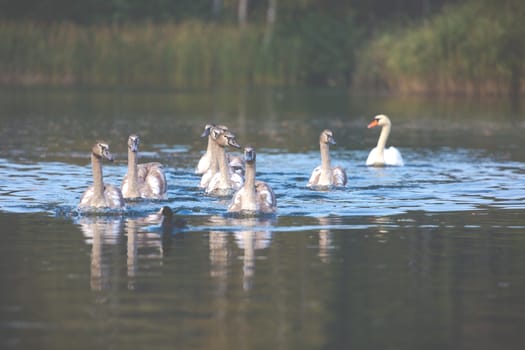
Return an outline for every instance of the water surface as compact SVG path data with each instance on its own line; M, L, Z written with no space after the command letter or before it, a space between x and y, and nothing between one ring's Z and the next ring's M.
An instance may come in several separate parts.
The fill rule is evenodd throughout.
M190 348L195 349L280 348L284 349L387 348L397 349L496 348L520 349L525 339L521 331L525 322L525 188L524 113L504 100L444 100L351 96L340 90L260 90L238 92L174 91L38 90L0 91L0 222L3 240L0 250L2 285L0 300L0 341L3 348ZM278 202L278 215L266 218L232 218L224 215L230 199L204 196L193 170L206 145L200 134L205 123L222 122L237 134L239 142L256 146L258 177L273 186ZM118 215L81 215L75 210L82 192L92 183L88 152L95 139L106 139L116 157L116 163L104 163L105 182L119 185L126 171L126 139L131 132L142 136L141 161L162 161L167 171L169 200L132 202ZM333 163L347 168L349 186L328 191L310 191L305 186L312 169L319 164L318 135L325 128L333 129L337 143L331 150ZM377 141L378 131L365 129L368 122L377 113L388 113L394 124L390 141L403 153L405 167L365 168L367 154ZM156 212L167 204L188 221L188 228L181 232L162 232Z

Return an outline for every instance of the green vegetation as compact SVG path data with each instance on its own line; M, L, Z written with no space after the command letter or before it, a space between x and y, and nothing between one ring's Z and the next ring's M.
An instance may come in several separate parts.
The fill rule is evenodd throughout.
M445 7L442 13L418 24L379 34L375 39L371 40L359 55L359 63L355 76L355 84L365 88L394 90L398 92L484 94L516 94L520 92L525 63L525 3L518 1L503 1L495 3L491 1L474 0L464 4Z
M416 2L408 1L411 18L403 17L394 8L390 17L380 19L390 8L378 6L372 10L360 3L300 1L294 6L284 2L279 8L277 22L271 23L262 16L265 9L258 4L249 24L241 28L232 18L223 15L218 19L211 19L209 14L197 18L205 3L195 2L184 8L159 1L150 3L160 8L149 7L149 20L139 16L146 8L142 1L109 1L115 9L105 12L95 6L89 8L65 7L67 3L80 6L86 2L47 0L64 6L58 21L48 18L52 12L45 12L46 20L38 17L38 9L25 16L22 10L12 10L11 18L0 17L0 84L32 85L149 86L186 88L204 88L216 86L298 86L302 85L351 86L359 90L385 90L404 93L439 93L495 94L520 93L525 61L525 3L517 0L469 0L425 11L425 15L416 16ZM233 8L236 2L226 1L223 6ZM88 17L77 18L82 11L89 13Z
M32 84L79 84L108 86L119 85L184 87L237 86L259 85L290 86L311 82L324 84L328 79L346 84L353 64L352 56L352 37L348 34L351 21L342 22L319 16L310 16L298 31L288 35L276 33L270 42L266 41L267 29L261 25L254 25L240 31L236 25L220 25L198 21L190 21L179 24L171 23L154 24L150 23L84 26L64 22L60 23L40 24L33 22L0 22L0 70L3 83ZM312 31L317 25L325 29Z

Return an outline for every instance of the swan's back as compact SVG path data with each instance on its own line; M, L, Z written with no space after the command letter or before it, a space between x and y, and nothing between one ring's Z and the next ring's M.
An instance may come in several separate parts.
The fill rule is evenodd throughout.
M80 200L79 207L87 208L88 207L93 207L100 208L104 207L111 208L120 208L124 207L125 203L121 190L117 187L108 184L104 184L104 198L96 198L94 189L93 185L89 187L83 194Z
M206 194L212 194L221 196L224 195L228 195L235 191L239 190L243 185L244 181L243 177L239 174L230 170L230 176L231 188L221 188L221 184L222 176L220 172L214 174L209 181L205 191Z
M96 205L99 203L95 203L94 198L94 186L89 186L86 190L81 197L79 205L79 207L98 207L102 205ZM101 203L105 205L105 201Z
M268 214L276 212L277 206L276 198L272 188L266 183L261 181L256 181L255 187L256 191L256 199L258 203L259 211L262 213L266 213Z
M345 171L342 167L338 166L337 166L332 169L333 186L344 187L347 183L347 176Z
M403 158L402 158L401 154L395 147L391 146L392 147L386 148L384 153L385 163L386 165L399 166L403 166L404 164Z
M367 166L380 165L384 164L384 160L380 159L379 154L377 147L374 147L370 152L367 158L366 163Z
M167 198L167 180L161 163L155 162L150 163L137 164L137 180L139 193L142 198L165 199ZM127 193L129 186L129 177L127 173L122 182L121 188L123 193Z
M370 152L368 157L366 161L366 166L404 166L404 162L400 152L395 147L391 146L384 150L384 156L385 157L381 158L377 147L374 147Z
M125 203L121 190L117 187L112 185L106 184L105 184L104 188L105 186L104 192L107 203L109 207L114 208L119 208L124 207Z
M228 208L228 212L234 213L249 212L264 214L272 214L276 212L277 208L277 204L275 195L271 187L267 183L260 181L256 181L255 186L255 202L249 202L247 198L248 195L246 191L245 187L241 187L234 195L230 205Z
M331 183L326 185L321 185L319 184L322 172L321 165L313 169L310 179L307 184L307 187L312 188L319 186L331 186L342 187L347 184L347 178L346 171L341 166L337 166L332 168Z
M162 164L157 162L147 163L139 164L138 167L137 175L139 183L139 188L142 197L151 198L162 199L166 199L167 187L167 182L165 174L163 168Z

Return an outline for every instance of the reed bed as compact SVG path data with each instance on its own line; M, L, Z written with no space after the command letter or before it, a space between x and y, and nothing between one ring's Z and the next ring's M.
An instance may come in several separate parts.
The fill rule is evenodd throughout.
M525 72L525 2L514 0L473 0L443 8L441 13L418 23L412 21L399 26L386 26L371 38L363 34L368 32L360 27L352 16L341 19L314 13L306 14L296 21L282 23L274 28L271 40L264 25L252 24L241 30L239 26L201 21L151 23L145 22L114 25L104 24L85 26L69 23L47 23L0 21L0 85L67 85L202 88L226 86L298 86L305 85L352 86L357 90L384 90L396 93L489 94L522 94Z
M299 79L300 47L291 39L274 39L270 46L264 44L265 28L254 26L241 30L236 26L228 26L199 22L153 24L149 23L116 25L81 26L69 23L56 23L46 24L30 22L5 22L0 22L0 82L4 84L44 85L151 86L161 86L182 88L195 87L207 87L219 85L295 85Z

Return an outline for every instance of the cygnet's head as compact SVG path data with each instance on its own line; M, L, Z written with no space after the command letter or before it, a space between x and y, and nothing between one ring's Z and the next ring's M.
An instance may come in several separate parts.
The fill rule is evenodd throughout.
M326 129L322 131L320 135L320 143L330 144L332 145L336 144L336 142L334 138L332 130Z
M102 141L99 141L93 145L92 150L92 154L98 158L104 158L110 161L113 161L113 157L109 150L109 146L106 142Z
M140 143L140 138L139 136L135 134L131 134L128 139L128 148L133 152L138 152L138 150Z
M237 143L235 135L227 129L223 129L219 127L213 127L211 131L211 134L212 138L219 146L224 147L228 146L238 148L241 146Z
M228 127L224 125L208 124L206 124L203 132L201 135L201 137L208 137L210 134L212 129L215 128L223 130L228 130Z
M252 163L256 161L256 154L255 149L251 146L246 146L244 149L244 156L245 162L250 163Z

